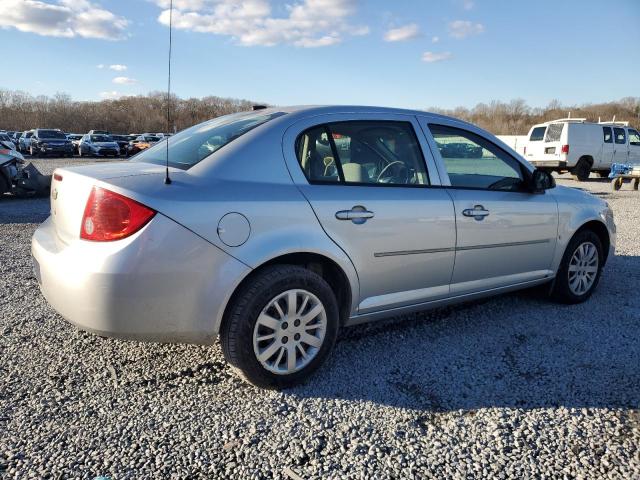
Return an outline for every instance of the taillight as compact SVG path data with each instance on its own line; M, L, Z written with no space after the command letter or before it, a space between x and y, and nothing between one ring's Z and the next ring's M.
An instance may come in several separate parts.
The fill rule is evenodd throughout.
M87 202L82 220L80 238L92 241L112 241L126 238L139 230L150 221L157 212L133 200L122 195L100 187L93 187Z
M561 153L566 154L570 153L569 152L569 146L567 143L566 145L562 145L561 149Z
M526 152L527 148L528 147L524 146L524 151L523 152L525 156L526 154Z

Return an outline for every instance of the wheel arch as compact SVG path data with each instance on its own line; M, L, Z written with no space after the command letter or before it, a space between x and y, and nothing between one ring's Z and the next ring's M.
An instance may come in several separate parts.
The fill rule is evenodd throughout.
M590 220L580 226L574 233L571 238L575 237L579 233L586 230L590 230L594 232L599 238L603 248L604 260L606 262L611 244L611 241L607 227L604 223L598 220Z
M351 315L354 298L354 285L348 274L336 261L325 255L315 252L299 251L279 255L266 260L247 274L237 285L225 305L220 323L217 329L218 333L227 319L230 309L242 288L258 274L266 268L275 265L296 265L307 269L319 275L328 283L335 295L338 303L340 315L340 325L344 325L346 321Z

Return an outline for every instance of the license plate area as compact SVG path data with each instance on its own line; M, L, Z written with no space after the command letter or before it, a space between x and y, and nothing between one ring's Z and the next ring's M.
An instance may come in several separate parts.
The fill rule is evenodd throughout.
M545 150L545 154L555 154L556 148L557 147L546 147Z

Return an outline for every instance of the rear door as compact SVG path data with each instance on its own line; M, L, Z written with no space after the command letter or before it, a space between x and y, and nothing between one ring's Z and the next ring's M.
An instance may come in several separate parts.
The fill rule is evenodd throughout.
M454 201L457 229L456 255L451 287L451 295L458 295L552 277L551 265L556 245L558 222L558 212L556 200L549 192L534 194L524 189L524 182L531 173L525 165L493 143L480 132L469 131L466 125L438 119L438 123L431 123L426 118L420 120L426 131L431 133L433 145L439 170L447 174L448 189Z
M627 163L629 160L629 150L627 144L627 137L625 129L621 127L613 127L614 137L614 145L613 162L618 163Z
M604 168L610 168L613 160L614 148L614 144L613 131L612 127L608 126L602 126L603 142L603 147L602 151L601 162L598 166Z
M443 298L449 294L449 284L453 269L455 240L455 220L452 200L445 189L439 188L440 180L427 144L414 116L387 114L333 114L318 116L299 122L288 129L283 140L285 158L293 179L309 202L326 233L352 260L359 277L359 313L373 312Z

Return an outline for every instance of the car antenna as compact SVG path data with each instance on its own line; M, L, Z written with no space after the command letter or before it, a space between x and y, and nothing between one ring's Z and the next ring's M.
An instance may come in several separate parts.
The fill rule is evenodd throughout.
M173 0L170 0L169 29L169 40L168 63L168 72L167 95L167 132L170 132L170 106L171 84L171 66L172 44L172 20ZM166 138L166 166L164 183L168 185L172 183L169 174L169 137Z

